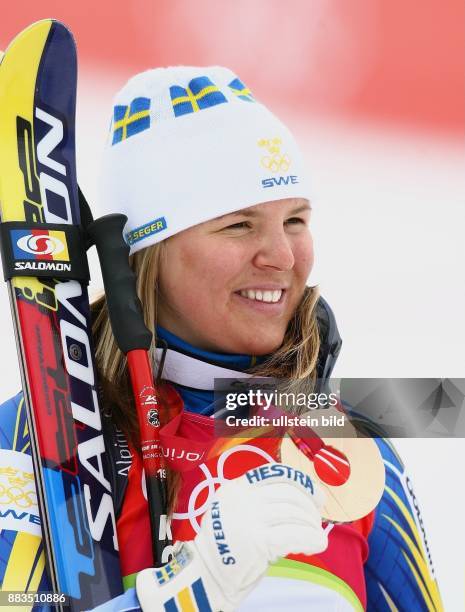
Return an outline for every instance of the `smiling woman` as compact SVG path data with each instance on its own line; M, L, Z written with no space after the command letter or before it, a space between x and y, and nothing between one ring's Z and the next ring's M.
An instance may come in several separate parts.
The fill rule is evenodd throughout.
M107 610L199 611L439 610L442 607L431 567L419 510L403 465L387 440L372 442L370 460L362 453L345 460L347 481L358 465L380 463L378 490L372 472L366 477L360 490L346 496L343 504L315 469L319 459L332 470L342 456L317 439L328 456L313 448L304 455L300 433L282 440L282 428L264 437L261 418L240 437L221 437L214 423L226 407L214 400L215 379L246 378L251 390L263 381L249 380L252 375L298 381L299 389L322 394L342 344L331 309L315 287L306 286L315 259L310 228L311 196L301 152L291 133L229 69L181 67L152 70L136 76L116 96L102 171L102 204L106 212L125 213L131 263L146 325L154 338L149 352L158 379L136 399L150 406L143 418L161 434L148 442L143 453L154 453L161 447L164 464L160 472L168 478L168 525L161 518L166 504L148 504L139 426L125 355L119 350L113 334L105 294L92 305L93 331L102 407L102 438L112 456L111 482L125 594L100 607ZM23 403L20 395L1 406L2 428L14 438ZM171 550L175 556L161 560L152 556L151 517L164 553ZM295 423L280 411L274 398L266 407L269 421ZM296 401L289 410L296 421L314 414ZM342 513L344 522L329 513L323 489ZM347 509L361 498L369 500L354 518ZM384 472L380 452L386 464L386 487L380 500ZM172 535L174 548L163 548Z
M311 196L299 147L286 127L262 105L235 75L227 69L178 67L149 71L133 78L116 97L111 132L103 163L102 200L107 212L122 212L129 218L125 230L146 325L154 336L150 355L167 400L160 410L162 447L168 478L168 506L176 558L154 573L150 533L149 511L144 490L138 426L125 358L117 346L111 328L105 296L93 304L96 359L102 387L107 426L116 428L115 441L123 432L131 448L132 462L121 485L117 478L117 524L123 574L128 591L122 598L108 603L107 610L141 606L143 610L287 610L359 610L372 603L378 609L425 609L425 601L439 609L439 595L429 573L414 521L414 509L402 484L403 467L389 443L380 439L377 446L394 470L380 504L383 513L370 512L344 524L323 519L321 483L307 465L304 473L282 465L280 435L265 439L256 432L245 440L216 438L213 415L219 415L213 392L215 379L260 376L296 380L318 393L330 374L341 344L332 311L315 288L306 285L315 258L310 228ZM399 553L402 546L385 523L386 517L415 540L415 566ZM380 562L381 551L389 551L388 573ZM367 561L368 537L372 553Z
M248 207L194 226L131 255L131 263L136 275L145 321L155 339L151 350L154 363L160 362L160 351L155 348L165 342L173 349L205 354L211 362L229 362L232 375L236 374L237 365L258 375L295 379L315 379L320 343L316 311L318 292L316 287L306 287L306 281L313 265L313 243L309 227L311 210L307 199L289 198ZM123 431L130 432L137 444L137 420L135 412L127 399L130 395L125 360L114 339L104 297L93 304L97 364L108 395L113 401L113 417ZM209 410L210 396L200 402L201 410ZM169 377L169 366L165 366L163 375Z
M160 363L160 350L156 348L167 342L170 348L169 357L176 351L187 352L213 363L230 364L220 376L247 370L255 375L294 379L316 379L320 340L317 318L318 289L305 285L313 264L313 243L309 227L311 210L308 200L300 198L287 198L248 207L193 226L132 255L131 264L135 273L146 324L155 338L151 350L153 362ZM134 436L133 444L137 444L137 417L129 401L130 391L125 359L115 342L105 301L103 297L93 304L96 356L102 380L113 403L113 416L120 428ZM196 412L210 413L211 396L192 396L182 385L181 393ZM164 378L173 376L168 362L163 371Z

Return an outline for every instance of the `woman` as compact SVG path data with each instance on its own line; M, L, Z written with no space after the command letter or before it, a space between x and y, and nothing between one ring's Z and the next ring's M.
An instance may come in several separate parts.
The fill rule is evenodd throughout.
M331 310L315 288L305 286L314 261L310 226L310 191L300 151L288 129L260 103L235 75L227 69L178 67L149 71L133 78L116 97L110 137L103 166L102 199L105 212L123 212L129 217L126 231L146 323L155 335L151 354L159 376L175 386L183 401L180 420L165 424L165 454L169 471L169 506L176 549L175 560L160 574L146 569L153 564L137 428L124 359L113 340L104 298L94 303L96 355L104 396L107 435L120 465L114 484L122 567L127 593L102 607L108 609L179 610L346 610L439 609L440 603L403 475L403 466L386 440L377 440L386 463L387 490L377 509L362 519L348 524L322 523L318 483L298 478L294 470L279 465L279 438L218 442L213 432L213 379L244 373L310 381L314 387L329 376L341 343ZM194 441L197 455L191 466L186 453L173 453L177 441L185 450Z
M308 191L299 150L288 130L261 105L255 102L249 90L230 72L224 69L177 68L156 70L135 77L117 97L103 174L103 201L108 211L119 210L128 215L127 233L148 327L169 346L162 377L180 385L186 411L205 417L205 429L211 424L213 377L236 374L255 365L255 371L287 377L315 376L319 345L315 308L318 294L305 286L313 261ZM104 303L95 304L96 357L108 397L113 399L112 416L122 431L136 432L133 408L117 398L130 396L122 357L114 344ZM326 547L326 538L315 503L298 492L308 506L304 516L312 517L313 542L301 547L302 529L308 528L303 517L296 534L299 545L287 543L281 553L315 552ZM184 512L174 500L174 487L171 481L171 509L175 511L173 525L174 539L192 539L195 535L195 522L175 518ZM146 546L126 560L123 553L123 574L132 574L146 566L151 544L146 538ZM135 534L126 535L125 507L118 525L122 551ZM253 557L261 576L268 563L252 549L247 550L248 564ZM253 539L253 533L245 534L246 517L237 512L233 521L242 523L245 541ZM144 530L148 529L146 508L127 530L144 522ZM241 599L254 583L249 573L247 585L237 584ZM185 484L178 496L181 500L190 495ZM288 519L285 531L290 541L293 528ZM235 608L239 602L237 592L229 597ZM137 499L132 493L130 476L128 499ZM172 378L175 371L181 372L181 381ZM250 516L253 495L245 509ZM224 592L230 577L218 586ZM187 364L179 362L180 356L191 358ZM294 322L283 344L291 318ZM140 475L134 488L140 491ZM221 609L226 609L227 602L221 601ZM186 382L195 375L198 381ZM261 508L257 490L257 508Z

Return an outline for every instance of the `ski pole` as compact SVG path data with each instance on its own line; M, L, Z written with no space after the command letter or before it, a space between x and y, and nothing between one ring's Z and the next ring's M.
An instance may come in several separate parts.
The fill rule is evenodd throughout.
M159 434L160 426L160 398L154 386L154 379L148 351L152 341L152 335L145 325L140 302L136 290L136 277L129 265L129 248L123 238L123 229L128 218L121 214L110 214L89 223L86 230L88 236L97 249L101 267L110 321L116 342L121 351L126 355L139 425L142 457L145 476L152 535L152 547L155 566L169 561L168 548L171 543L168 536L166 478L166 472L163 465Z

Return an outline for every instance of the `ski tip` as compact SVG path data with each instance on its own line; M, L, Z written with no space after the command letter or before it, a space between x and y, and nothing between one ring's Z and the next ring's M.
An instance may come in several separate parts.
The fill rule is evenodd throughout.
M18 35L22 34L22 33L34 28L41 27L47 27L65 30L71 34L70 28L66 24L59 20L54 18L45 18L32 23L23 30Z
M63 22L54 18L47 18L33 23L29 27L35 26L39 24L45 23L49 24L51 29L60 30L74 40L73 34L70 28Z
M23 40L32 36L41 38L45 42L51 33L55 33L60 35L63 37L69 37L75 45L75 39L69 28L64 23L52 18L47 18L35 22L29 25L15 36L4 51L0 56L0 62L4 55L8 53L18 42Z
M45 42L52 27L52 21L49 19L45 19L34 23L30 25L17 34L11 41L6 48L4 54L6 59L10 56L12 51L20 44L22 44L25 39L30 40L32 36L34 39L38 37Z
M67 32L72 38L72 34L69 27L65 24L57 19L51 18L45 18L32 23L20 32L19 32L17 36L20 36L25 33L36 29L61 30Z

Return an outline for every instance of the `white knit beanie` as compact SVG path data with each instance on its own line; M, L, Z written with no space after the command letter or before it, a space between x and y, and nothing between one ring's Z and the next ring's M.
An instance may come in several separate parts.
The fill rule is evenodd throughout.
M133 253L199 223L263 202L294 197L311 199L301 153L291 133L269 110L255 99L250 91L230 70L220 67L186 67L180 66L150 70L133 77L115 97L109 140L105 149L101 182L101 200L104 213L121 212L129 217L124 233Z

